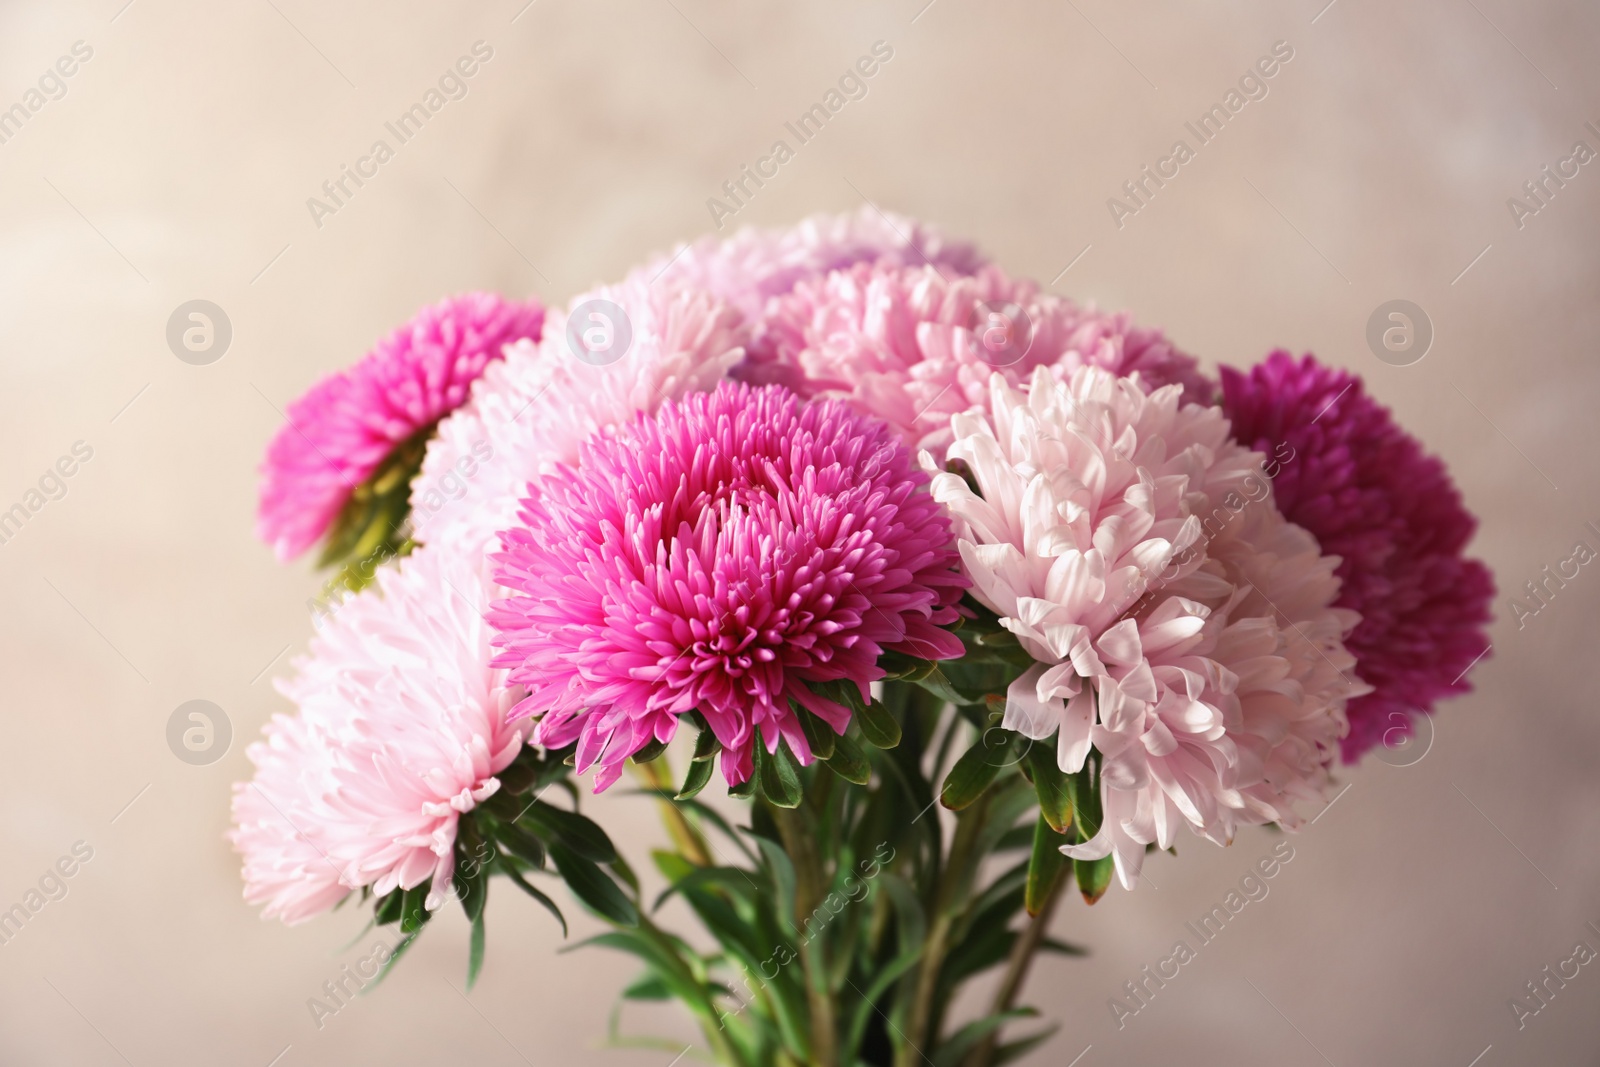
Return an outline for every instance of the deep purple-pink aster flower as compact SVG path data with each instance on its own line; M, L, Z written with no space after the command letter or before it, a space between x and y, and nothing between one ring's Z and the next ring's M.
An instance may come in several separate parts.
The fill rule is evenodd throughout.
M502 651L495 661L529 689L516 714L541 715L534 740L554 748L577 742L576 767L599 765L596 790L616 781L625 759L648 743L672 739L680 716L699 709L724 749L722 772L731 785L751 776L756 730L770 752L784 739L803 763L812 753L790 700L812 711L842 735L851 717L847 707L816 694L808 683L847 682L867 700L885 649L934 660L959 657L962 643L948 630L964 585L949 520L928 491L928 479L887 426L834 401L803 402L788 390L726 382L713 392L690 395L589 441L576 466L563 465L530 486L516 527L502 533L494 580L515 594L497 603L488 616Z
M457 296L423 309L353 366L324 378L288 407L286 424L269 444L263 464L257 531L283 561L298 555L317 541L336 517L354 488L373 474L397 446L464 403L471 386L491 361L501 358L503 345L525 338L539 339L546 309L536 301L512 302L490 292Z
M1357 658L1357 674L1375 690L1349 703L1350 732L1341 745L1345 762L1353 762L1373 746L1408 735L1414 714L1431 712L1435 700L1472 689L1464 674L1490 645L1484 630L1494 587L1486 566L1461 555L1476 526L1443 464L1394 422L1389 411L1364 393L1360 378L1306 356L1298 362L1281 349L1247 372L1222 369L1223 409L1232 421L1234 435L1244 446L1280 456L1280 443L1293 448L1274 480L1274 496L1285 517L1313 533L1325 554L1343 557L1336 572L1343 582L1337 605L1357 610L1363 619L1345 643Z

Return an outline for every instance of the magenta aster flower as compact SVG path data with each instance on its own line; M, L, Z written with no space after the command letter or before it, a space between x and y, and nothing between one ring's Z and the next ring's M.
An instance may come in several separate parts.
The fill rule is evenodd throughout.
M951 415L982 407L988 401L990 375L998 369L1013 386L1027 383L1034 367L1048 367L1059 380L1081 366L1096 366L1123 377L1138 372L1146 391L1170 384L1183 385L1186 402L1210 403L1214 388L1201 373L1194 358L1174 348L1157 329L1136 326L1126 314L1107 314L1040 291L1035 282L1012 278L993 265L963 277L930 265L861 264L820 277L800 280L792 292L769 302L745 365L734 373L747 381L781 383L807 396L846 397L856 408L889 421L906 439L939 452L948 442Z
M288 407L287 423L269 444L263 465L257 531L282 560L294 557L316 542L333 522L354 488L372 475L399 444L431 426L466 400L471 385L491 361L501 358L502 346L521 338L539 338L545 311L538 302L513 303L491 293L469 293L426 308L384 340L356 365L323 379Z
M1279 456L1282 443L1293 449L1275 478L1274 497L1286 518L1314 534L1326 554L1343 557L1336 573L1343 581L1337 605L1358 611L1363 618L1345 644L1357 658L1357 674L1376 691L1349 702L1350 732L1342 744L1344 761L1351 762L1389 736L1390 742L1410 731L1414 714L1431 712L1435 700L1472 689L1463 675L1490 645L1484 629L1495 586L1486 566L1461 554L1476 526L1443 464L1396 424L1389 411L1365 394L1359 378L1306 357L1298 362L1281 349L1248 372L1222 369L1223 407L1241 444Z
M782 388L723 383L714 391L679 398L587 443L577 466L562 465L531 485L516 527L502 533L494 580L514 593L489 612L502 653L493 661L529 690L515 714L540 715L534 740L554 748L577 742L576 768L598 764L597 791L617 780L625 759L651 741L672 739L680 716L699 709L725 750L721 768L730 785L749 778L757 729L770 752L784 739L803 763L812 756L791 699L843 734L851 716L844 706L815 694L807 683L846 680L869 700L868 684L884 675L877 659L888 649L931 660L959 657L962 643L942 626L954 622L963 585L949 521L928 491L928 480L887 426L831 401L806 404Z

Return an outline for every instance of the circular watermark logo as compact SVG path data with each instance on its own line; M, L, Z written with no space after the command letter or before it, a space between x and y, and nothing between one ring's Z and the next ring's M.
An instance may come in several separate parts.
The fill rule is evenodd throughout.
M974 307L968 326L974 336L978 358L992 367L1001 368L1013 365L1025 357L1033 341L1033 325L1027 312L1017 304L1006 302L983 302Z
M211 701L196 699L187 701L176 708L167 721L166 737L169 748L181 761L201 767L215 762L228 752L232 736L231 722L221 707Z
M1424 713L1409 715L1399 711L1390 711L1389 716L1389 727L1385 730L1380 744L1372 749L1373 757L1386 764L1397 767L1407 767L1417 764L1430 752L1434 737L1434 728L1432 716Z
M630 348L632 337L631 320L623 308L612 301L601 299L592 299L584 302L573 309L567 321L566 337L569 348L579 360L593 366L605 366L620 360Z
M230 319L220 306L208 300L194 299L179 305L169 317L166 328L166 337L169 348L179 359L192 365L208 365L222 358L231 343L232 331Z
M1433 339L1433 326L1427 313L1414 302L1397 299L1384 302L1371 313L1366 326L1366 338L1370 349L1379 360L1392 366L1407 366L1417 363L1427 354Z

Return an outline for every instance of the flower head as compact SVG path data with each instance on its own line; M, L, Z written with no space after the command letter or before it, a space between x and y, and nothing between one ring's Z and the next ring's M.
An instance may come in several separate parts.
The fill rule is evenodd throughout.
M263 464L257 535L273 546L280 559L293 558L317 541L331 524L356 486L368 479L397 447L465 402L470 386L512 341L539 337L545 310L538 302L512 303L492 293L471 293L428 306L382 341L362 361L319 382L288 407L287 422L270 443Z
M794 226L778 229L741 228L725 240L709 235L651 260L630 275L630 280L708 292L737 309L748 322L757 322L770 298L788 293L798 282L860 263L933 264L951 274L972 274L985 260L972 245L948 240L926 224L864 206L853 214L815 215Z
M1136 326L1126 314L1109 315L1039 291L1035 283L1010 278L997 267L985 266L970 276L953 276L930 265L862 264L797 283L792 293L769 302L748 363L737 374L750 381L782 383L806 396L837 396L891 423L908 441L937 449L948 443L951 416L987 402L991 373L1000 370L1013 385L1025 382L1035 367L1049 367L1058 379L1087 364L1125 375L1138 371L1146 388L1182 384L1187 400L1208 402L1212 391L1193 358L1175 349L1157 330Z
M1181 386L1169 385L1147 395L1139 382L1093 367L1078 368L1063 381L1041 366L1023 395L997 373L991 376L988 410L954 416L949 457L966 465L976 489L955 472L934 475L933 495L951 509L974 597L995 612L1037 662L1010 686L1002 725L1038 742L1056 738L1059 768L1075 774L1098 752L1105 820L1094 838L1067 850L1085 860L1114 854L1120 879L1133 886L1148 843L1168 847L1179 824L1225 844L1240 823L1296 823L1295 802L1320 797L1333 744L1344 731L1342 704L1349 682L1339 673L1351 661L1338 642L1355 618L1328 609L1338 585L1314 541L1273 511L1258 455L1232 442L1219 410L1180 403Z
M507 723L507 713L523 694L489 665L491 632L482 617L491 596L483 568L454 555L423 549L379 573L375 585L344 601L297 665L297 675L278 688L299 707L296 715L276 715L247 753L257 769L254 780L234 786L232 842L244 857L245 899L266 906L263 915L297 923L331 907L353 889L369 885L376 895L428 883L426 907L433 911L446 899L454 866L453 849L459 817L498 790L496 774L513 761L523 745L524 731Z
M1495 586L1488 569L1462 554L1476 527L1444 465L1394 422L1388 410L1366 395L1358 377L1278 350L1250 371L1222 370L1223 406L1239 442L1268 452L1287 444L1293 453L1275 478L1274 494L1283 515L1315 536L1325 553L1341 558L1337 571L1342 583L1337 605L1359 612L1362 621L1345 642L1357 660L1356 671L1374 690L1349 705L1350 733L1343 743L1344 760L1352 762L1377 743L1409 732L1414 714L1431 712L1435 700L1472 689L1464 674L1490 646L1484 631Z
M725 750L721 767L731 785L749 778L757 729L770 752L784 739L803 763L812 755L791 700L844 733L850 712L807 684L846 681L869 700L869 683L884 676L877 659L888 649L932 660L960 656L962 643L940 626L953 622L962 586L948 521L926 490L927 480L888 428L835 402L803 403L787 390L724 383L714 393L686 396L587 443L576 466L560 466L529 486L517 525L502 533L495 581L515 592L490 612L502 665L529 691L516 713L541 715L533 737L551 748L575 743L578 770L598 763L597 790L616 780L627 757L653 740L670 741L680 716L698 709Z
M503 363L491 368L474 388L471 401L440 425L411 491L413 537L422 543L450 545L455 550L478 555L491 546L495 532L512 524L528 482L577 457L584 440L676 397L713 388L743 356L747 332L733 308L707 293L631 281L578 296L567 312L552 312L542 341L514 346ZM603 342L604 355L591 355L587 341ZM569 318L580 309L584 322Z

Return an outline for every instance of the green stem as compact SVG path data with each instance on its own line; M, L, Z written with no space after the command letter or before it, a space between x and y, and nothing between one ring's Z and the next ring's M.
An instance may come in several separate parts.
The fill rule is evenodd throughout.
M796 881L795 926L797 933L803 934L806 921L822 903L828 882L817 844L816 829L803 809L787 809L771 805L771 810L785 849L795 867ZM801 937L799 952L806 980L811 1032L811 1067L837 1067L839 1059L836 1007L829 985L827 963L820 940Z
M1013 947L1005 973L995 994L990 1011L991 1015L1003 1013L1012 1009L1025 981L1033 959L1046 936L1056 908L1064 893L1065 887L1073 880L1070 867L1059 876L1037 915L1031 918ZM964 1067L989 1067L999 1040L999 1029L986 1036L980 1044L967 1057Z
M929 927L922 956L916 972L916 986L907 1016L903 1037L905 1043L895 1050L895 1067L918 1067L925 1059L923 1048L931 1043L930 1025L933 1019L938 983L957 910L955 899L965 882L971 852L987 815L989 792L985 794L957 816L957 826L951 842L949 861L940 876L934 902L933 919Z
M686 860L699 867L709 867L713 865L708 844L704 837L685 815L682 809L667 796L660 796L658 802L663 822L673 842ZM630 763L637 776L652 789L674 792L673 779L664 753L656 759L642 764Z

